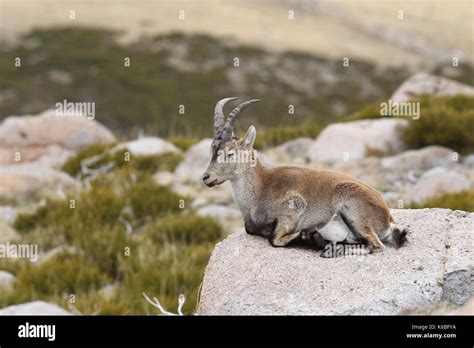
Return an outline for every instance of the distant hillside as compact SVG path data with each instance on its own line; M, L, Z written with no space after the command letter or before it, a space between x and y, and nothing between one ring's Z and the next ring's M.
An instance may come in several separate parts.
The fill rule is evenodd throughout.
M296 52L273 53L259 48L228 43L205 35L173 33L140 40L126 45L117 43L118 34L100 29L64 29L38 30L27 35L17 47L0 50L0 119L13 114L19 115L42 111L65 99L69 101L95 101L97 119L116 132L126 135L141 128L150 133L162 136L181 135L198 137L209 136L213 130L211 125L214 105L217 100L229 96L238 96L242 98L259 98L263 101L245 115L241 127L247 126L252 122L258 126L295 125L310 120L320 124L332 122L337 118L352 113L368 103L387 98L410 72L401 68L377 68L370 63L352 60L346 68L341 62ZM21 57L21 69L14 66L14 57ZM131 67L124 67L125 56L130 58ZM185 114L179 114L179 105L185 105ZM294 115L288 112L289 104L294 105Z
M123 40L127 42L141 37L167 33L171 31L180 31L192 34L200 33L223 39L231 37L242 44L252 45L276 52L295 50L339 60L347 56L385 66L407 66L415 68L449 62L454 55L462 61L473 61L473 16L471 0L440 1L412 0L386 0L382 1L366 0L320 1L296 0L136 0L130 1L78 0L43 0L39 1L23 0L0 0L0 40L12 41L33 29L50 29L58 26L99 27L106 29L124 31ZM72 21L69 15L72 10L76 12ZM289 11L293 11L294 19L289 19Z

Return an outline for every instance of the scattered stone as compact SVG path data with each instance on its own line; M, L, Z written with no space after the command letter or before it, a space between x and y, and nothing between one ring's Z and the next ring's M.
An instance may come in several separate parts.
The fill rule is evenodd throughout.
M13 288L13 284L15 280L15 276L12 274L8 272L0 270L0 288L2 288L4 290L10 290Z
M358 161L367 156L367 150L369 149L385 153L398 153L404 149L404 145L399 136L398 132L398 128L407 124L407 121L402 119L381 119L377 120L364 120L342 123L335 123L330 125L324 129L310 147L308 152L308 156L311 161L315 163L325 162L329 163L347 161Z
M474 88L456 81L441 77L431 75L424 73L419 73L414 75L402 83L399 88L395 91L391 97L391 100L395 102L404 102L419 98L424 95L435 96L450 96L459 94L470 95L474 95Z
M7 206L0 206L0 220L2 220L6 222L7 223L13 223L17 216L17 209L13 208L15 207Z
M286 163L302 164L305 162L308 151L314 140L310 138L298 138L286 142L274 148L269 149L263 153L268 157L271 162L279 163L277 162Z
M107 300L109 300L113 298L117 293L117 285L115 284L108 284L99 290L99 293L101 297Z
M240 210L234 207L223 206L221 205L214 204L199 208L196 213L200 216L205 216L210 217L217 221L222 227L228 230L232 230L237 227L243 228L243 219Z
M386 169L407 170L427 170L436 167L447 167L455 163L453 160L455 151L445 147L433 145L434 146L429 146L416 150L409 150L393 156L383 158L381 162L382 166Z
M35 163L47 166L56 166L62 164L70 154L92 144L99 143L110 143L116 140L114 135L106 128L96 121L83 116L76 115L70 116L57 116L54 110L49 110L35 116L9 116L0 125L0 164L10 164Z
M466 156L462 162L462 165L466 168L470 169L474 169L474 154L469 154L471 155Z
M181 150L171 143L160 138L156 137L143 137L132 141L121 143L115 146L111 151L114 152L121 149L128 149L132 155L138 156L159 155L170 152L173 153L181 153Z
M186 152L182 161L178 166L175 171L175 180L182 182L188 182L194 184L199 184L203 185L201 180L202 176L208 165L210 160L210 150L212 139L203 139L198 143L194 145Z
M153 175L153 177L157 184L166 186L171 185L174 179L174 174L171 172L166 172L168 171L164 172L158 172Z
M468 190L471 186L470 181L462 175L454 171L441 167L436 167L423 174L419 181L412 187L410 188L406 194L407 201L420 204L430 199L444 194L462 192L460 191Z
M20 198L37 199L49 195L49 196L64 197L65 192L75 190L80 190L80 183L65 173L54 169L43 167L39 167L32 164L25 164L21 165L0 166L0 196L16 199Z
M73 315L73 313L67 311L55 304L49 303L42 301L35 301L18 305L14 305L0 309L0 315Z

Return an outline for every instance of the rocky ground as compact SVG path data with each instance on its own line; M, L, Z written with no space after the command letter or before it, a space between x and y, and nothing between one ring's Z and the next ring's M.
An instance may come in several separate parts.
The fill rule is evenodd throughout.
M389 249L381 254L355 258L321 259L314 251L299 249L274 249L264 240L244 234L241 214L234 204L228 185L208 188L201 183L201 176L208 164L211 139L203 139L184 151L166 140L150 136L144 136L131 141L119 142L113 134L99 123L80 116L59 118L49 111L38 115L6 118L0 126L0 242L12 241L19 237L12 225L18 214L33 211L44 204L46 198L63 198L72 192L81 192L115 165L113 161L91 169L90 164L97 160L96 156L80 161L80 173L73 177L62 171L61 166L67 159L87 147L98 143L109 144L107 155L126 150L134 157L172 154L183 157L174 170L158 170L153 176L155 183L168 187L179 196L189 200L189 209L199 216L213 218L230 237L217 246L207 268L199 310L199 314L395 314L414 306L430 306L444 299L456 305L464 304L472 293L472 250L473 214L466 212L434 209L414 210L399 209L394 211L394 216L401 224L410 228L409 244L400 250ZM408 122L400 118L359 120L328 125L316 139L298 138L272 148L266 148L259 152L262 159L279 164L296 164L318 169L324 168L344 172L364 181L378 189L392 208L406 208L446 194L454 194L471 190L474 182L474 153L461 155L453 149L433 144L417 149L409 149L401 139L397 130ZM473 94L473 88L426 75L417 75L400 87L392 97L397 100L429 93L438 95ZM3 271L0 275L0 287L11 287L16 278L11 274ZM15 313L14 309L3 309L0 313Z

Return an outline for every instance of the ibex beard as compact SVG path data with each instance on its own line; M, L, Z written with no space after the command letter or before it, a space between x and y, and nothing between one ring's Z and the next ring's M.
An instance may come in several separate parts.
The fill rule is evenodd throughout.
M211 147L211 159L207 169L202 178L204 184L210 187L230 181L234 198L244 217L246 233L263 236L275 247L282 247L297 239L313 240L319 245L326 243L365 243L369 253L382 252L385 247L382 241L399 249L406 241L407 230L397 228L388 207L380 194L370 186L350 176L337 172L293 166L275 166L267 164L260 160L253 146L256 136L256 128L252 125L241 139L234 136L234 123L238 115L248 106L259 101L255 99L239 104L225 119L223 109L227 103L238 98L224 98L216 104L214 118L214 137ZM233 160L234 155L246 152L248 161Z

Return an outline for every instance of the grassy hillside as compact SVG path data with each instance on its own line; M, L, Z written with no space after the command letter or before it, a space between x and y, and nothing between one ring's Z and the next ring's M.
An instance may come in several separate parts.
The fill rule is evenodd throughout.
M64 99L71 101L91 101L96 103L96 115L98 120L119 133L128 134L138 127L161 136L182 135L197 137L209 136L212 132L212 120L213 106L218 99L234 95L242 98L259 97L263 102L247 111L242 127L247 127L251 122L259 126L294 125L309 121L324 123L356 110L368 102L387 97L409 73L405 71L393 69L377 69L369 63L351 61L349 67L343 67L341 62L328 60L306 54L290 52L280 54L270 53L256 47L236 46L202 35L186 35L174 33L124 45L117 44L117 34L99 29L55 29L34 31L25 37L20 46L0 50L0 117L39 112ZM14 57L21 57L21 67L14 67ZM131 67L123 67L126 56L130 58ZM179 105L185 105L185 114L179 114ZM289 105L294 105L294 115L288 112ZM239 67L234 66L234 58L239 58Z

